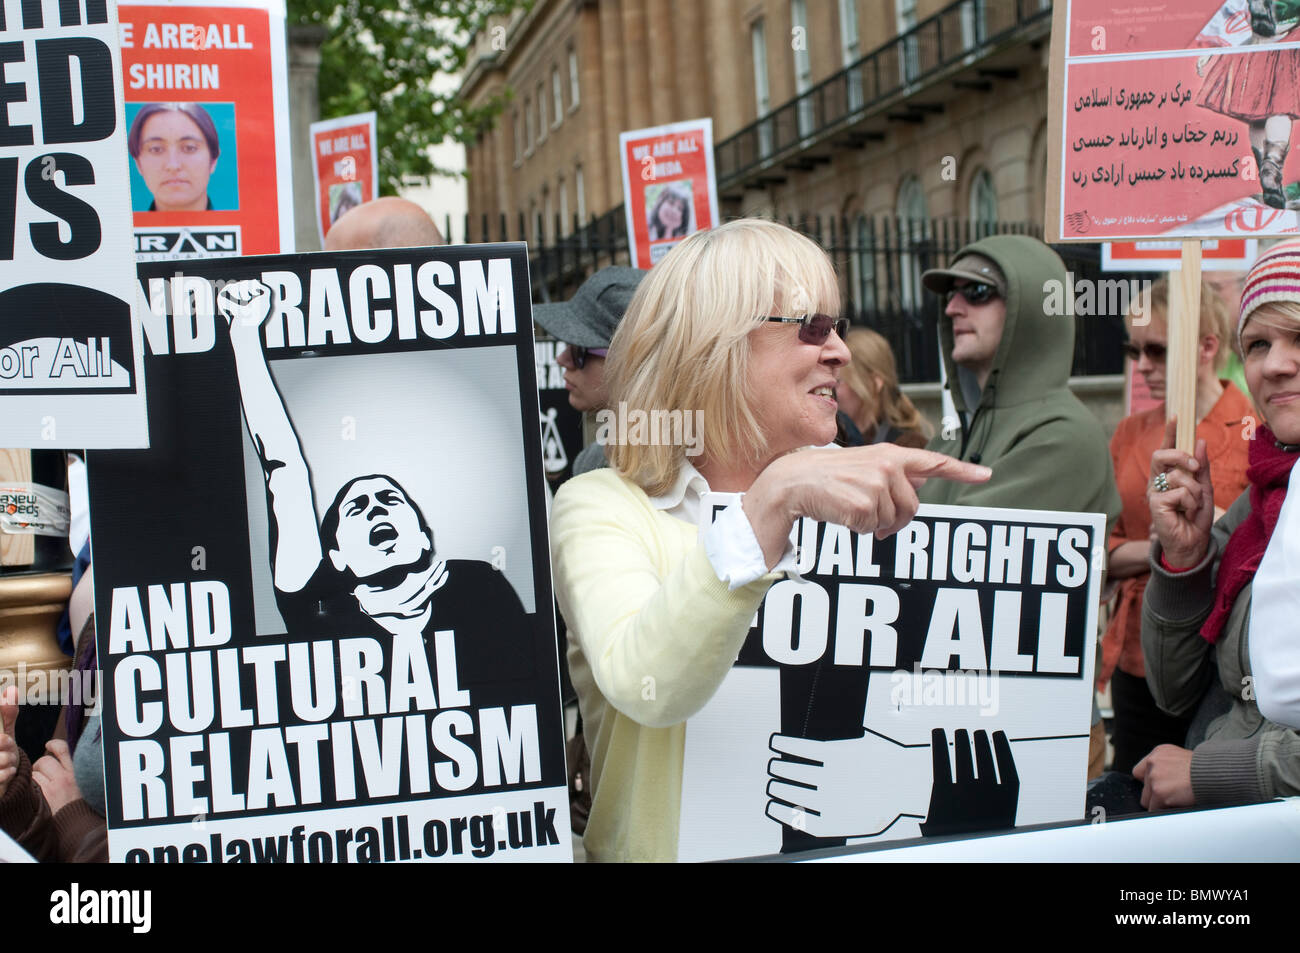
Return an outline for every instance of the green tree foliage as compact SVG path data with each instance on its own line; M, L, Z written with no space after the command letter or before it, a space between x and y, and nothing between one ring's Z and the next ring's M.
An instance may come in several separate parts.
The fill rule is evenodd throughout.
M394 194L403 183L426 179L437 171L426 153L429 146L451 137L467 143L500 112L505 102L500 98L473 110L451 90L434 90L433 79L440 74L454 75L464 67L469 51L469 37L489 28L488 18L531 5L528 0L288 0L289 24L317 24L327 29L319 76L321 119L375 110L378 116L380 192Z

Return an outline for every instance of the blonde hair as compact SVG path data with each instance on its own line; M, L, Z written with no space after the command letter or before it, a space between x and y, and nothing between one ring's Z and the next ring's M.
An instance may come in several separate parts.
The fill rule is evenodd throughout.
M1229 356L1237 347L1236 336L1233 331L1234 324L1228 307L1212 285L1201 279L1198 335L1202 337L1214 335L1220 343L1214 362L1215 372L1222 370ZM1131 302L1129 313L1125 316L1126 326L1131 326L1134 318L1139 315L1149 316L1151 320L1159 319L1167 327L1169 292L1168 280L1162 277Z
M831 260L812 240L774 221L744 218L689 236L664 257L641 283L613 337L605 369L610 408L619 412L700 412L704 459L729 465L762 461L767 456L768 436L751 411L748 333L763 325L767 316L797 316L809 313L840 314L840 293ZM652 496L664 494L676 481L685 456L685 446L613 443L605 448L612 467Z
M890 344L883 336L871 329L857 328L847 333L846 342L853 358L843 371L841 378L863 404L863 419L853 421L864 433L868 423L878 425L880 421L885 421L903 431L917 431L928 439L933 434L930 425L900 389L894 356ZM873 379L883 382L878 394Z

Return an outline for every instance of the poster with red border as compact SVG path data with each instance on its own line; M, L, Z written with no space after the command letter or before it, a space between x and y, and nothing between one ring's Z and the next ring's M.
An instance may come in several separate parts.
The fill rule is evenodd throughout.
M1141 271L1164 272L1181 270L1181 240L1155 240L1150 241L1102 243L1101 271ZM1213 270L1248 270L1258 255L1258 239L1207 239L1202 242L1202 257L1205 268Z
M1178 3L1115 6L1110 0L1066 0L1055 5L1049 111L1048 241L1095 241L1283 235L1300 231L1300 149L1293 149L1294 116L1300 116L1300 6L1290 2L1250 4L1247 0L1182 0Z
M330 227L342 215L352 208L374 199L378 194L378 164L376 130L376 112L364 113L315 122L310 127L315 204L319 238L322 245Z
M137 260L150 261L281 253L294 250L284 0L218 0L205 4L121 1L120 6L122 61L125 80L125 109Z
M619 143L632 267L650 268L685 237L697 231L713 227L720 222L714 164L711 119L706 118L621 133Z

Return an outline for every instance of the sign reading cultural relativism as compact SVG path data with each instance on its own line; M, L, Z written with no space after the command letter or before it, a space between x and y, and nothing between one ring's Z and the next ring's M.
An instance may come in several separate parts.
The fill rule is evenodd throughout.
M0 262L0 445L7 447L143 447L148 438L140 333L135 304L134 260L129 243L131 213L126 181L126 134L121 121L122 93L115 3L6 3L0 10Z
M125 117L136 252L140 262L287 252L294 248L285 36L283 0L223 0L201 5L121 1L121 52L126 91Z
M139 266L152 392L151 450L91 454L89 467L110 855L116 861L215 861L569 860L571 851L526 259L523 244L224 259Z
M735 664L710 702L688 722L684 755L678 860L689 861L744 857L863 842L1000 829L1083 818L1092 697L1097 596L1106 541L1102 515L926 505L902 531L883 540L805 518L793 530L799 573L770 588ZM710 493L701 518L710 519L736 497Z

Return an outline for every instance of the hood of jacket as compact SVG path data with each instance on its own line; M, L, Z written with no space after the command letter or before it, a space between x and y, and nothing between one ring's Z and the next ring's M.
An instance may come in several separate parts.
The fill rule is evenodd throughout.
M974 373L958 366L952 361L953 337L952 318L945 313L940 316L940 337L945 368L956 409L969 419L979 408L1007 407L1042 399L1047 392L1066 388L1072 366L1075 337L1075 320L1072 314L1046 315L1044 305L1053 287L1048 282L1060 282L1052 299L1062 301L1062 294L1073 296L1073 288L1066 288L1068 277L1061 258L1041 241L1021 235L1000 235L986 238L961 248L953 260L968 254L979 254L995 262L1007 280L1006 317L1003 332L986 385L980 391Z

